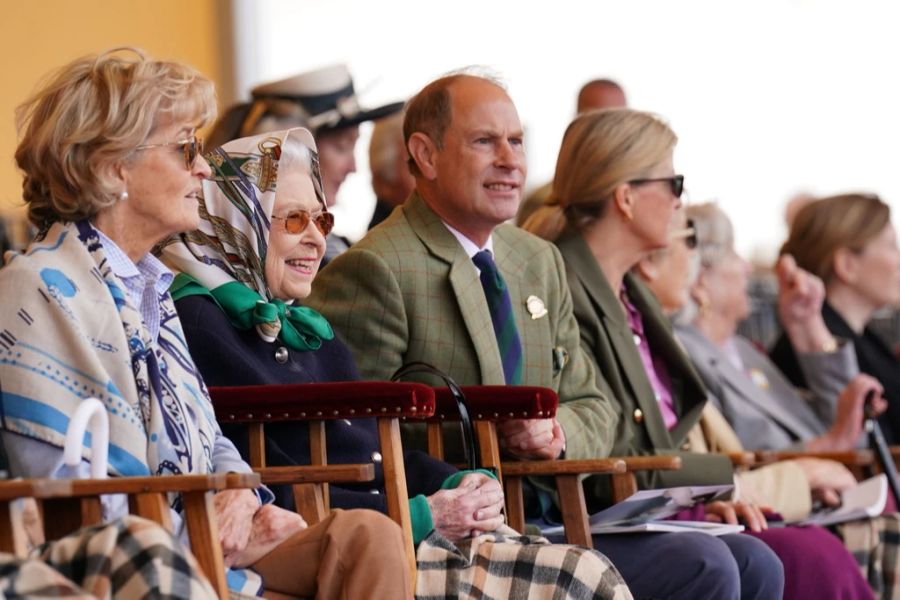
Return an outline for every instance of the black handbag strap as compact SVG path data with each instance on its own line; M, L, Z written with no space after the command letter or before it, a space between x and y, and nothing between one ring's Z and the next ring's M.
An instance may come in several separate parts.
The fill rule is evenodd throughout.
M463 448L465 455L465 461L471 471L480 468L480 454L478 450L478 444L465 396L458 384L447 374L430 364L420 361L414 361L401 366L391 377L391 381L400 381L414 374L427 374L438 378L446 385L454 399L458 409L463 440Z

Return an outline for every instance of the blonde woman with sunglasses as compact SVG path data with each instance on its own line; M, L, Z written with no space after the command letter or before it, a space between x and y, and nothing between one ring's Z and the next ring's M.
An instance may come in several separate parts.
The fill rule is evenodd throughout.
M687 450L687 435L697 422L707 401L707 390L678 343L657 301L631 271L647 255L670 246L674 233L684 228L681 200L684 179L674 171L673 158L677 136L658 115L627 109L612 109L583 114L570 123L562 141L550 200L525 223L525 228L556 243L563 258L582 344L597 366L597 382L615 404L621 416L612 455L677 454L683 459L681 470L636 475L639 488L728 484L735 480L729 457ZM656 545L675 544L679 563L686 565L689 541L718 560L729 559L736 563L738 597L775 598L867 598L871 594L839 540L823 529L769 529L764 508L747 500L707 502L696 517L744 524L750 535L734 534L697 542L679 532L677 540L660 536ZM609 484L600 478L585 480L586 500L598 509L611 502Z
M175 234L198 227L202 183L211 173L196 132L215 117L214 84L187 65L150 59L138 50L125 49L79 59L57 71L18 111L21 139L15 158L24 175L24 197L30 220L41 232L23 253L10 256L0 274L5 300L0 310L0 413L0 429L12 476L87 477L92 454L89 440L85 442L79 467L61 465L68 419L85 397L96 396L106 405L110 421L109 476L193 474L251 470L219 428L203 382L185 346L183 331L168 290L173 274L150 252L154 245ZM236 592L256 594L265 590L320 598L359 597L371 593L385 597L411 598L399 528L385 517L360 511L348 519L341 538L333 522L307 527L300 515L271 505L272 493L263 487L256 490L224 490L213 497L229 586ZM328 562L319 557L320 538L351 539L354 545ZM104 500L104 516L113 519L128 511L119 497ZM182 502L173 498L171 517L175 532L183 535ZM130 597L156 594L129 587ZM370 564L371 570L353 569L353 561ZM378 546L358 543L364 537L378 540ZM169 595L190 595L184 588Z

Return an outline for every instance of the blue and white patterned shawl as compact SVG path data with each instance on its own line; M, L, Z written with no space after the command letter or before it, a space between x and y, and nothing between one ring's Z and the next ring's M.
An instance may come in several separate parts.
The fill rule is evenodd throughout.
M66 224L56 223L22 254L8 254L6 266L0 270L0 290L5 291L0 313L0 428L62 448L70 416L83 399L95 396L106 405L110 426L108 471L112 475L127 476L211 473L214 440L219 431L207 390L192 360L170 294L160 295L161 323L156 344L130 301L125 286L107 264L98 235L87 221ZM256 595L263 589L260 577L247 569L235 569L226 573L231 590ZM88 435L81 452L85 461L92 459ZM181 513L180 496L173 496L173 510Z
M84 398L95 396L106 405L110 420L109 473L115 475L205 474L212 471L212 447L218 428L204 385L190 357L171 298L167 294L160 296L161 320L158 343L153 343L122 283L107 265L97 234L87 221L54 225L22 254L9 254L6 266L0 272L0 288L5 291L0 319L0 428L62 448L70 415ZM90 462L91 451L87 440L81 453Z

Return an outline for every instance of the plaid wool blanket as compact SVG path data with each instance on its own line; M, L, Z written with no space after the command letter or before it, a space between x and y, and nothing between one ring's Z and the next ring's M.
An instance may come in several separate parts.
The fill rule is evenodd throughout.
M196 560L171 534L152 522L138 517L128 516L110 523L86 528L64 538L38 546L25 559L0 552L0 598L12 599L29 598L66 598L75 600L153 598L184 598L210 600L218 598L212 587L202 574Z
M454 544L434 530L417 548L418 575L416 587L417 600L478 599L582 600L593 599L616 600L633 598L616 567L604 556L597 551L577 546L550 543L543 537L521 535L506 526L500 529Z

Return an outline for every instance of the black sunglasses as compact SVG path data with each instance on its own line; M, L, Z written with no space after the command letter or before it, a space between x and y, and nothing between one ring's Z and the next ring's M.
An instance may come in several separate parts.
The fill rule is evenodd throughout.
M671 177L636 179L628 181L629 184L634 185L641 185L656 182L668 182L671 188L672 193L676 198L680 198L684 189L684 175L675 175Z
M327 236L332 230L334 225L334 216L331 212L324 211L313 214L305 210L300 210L289 213L286 217L271 216L273 220L283 220L285 229L288 233L297 234L304 232L312 220L315 224L316 228L321 232L323 236Z
M688 249L694 249L698 246L698 241L695 227L692 219L687 219L686 226L685 228L674 231L670 236L672 240L683 239L685 244Z
M137 146L137 150L159 147L175 146L181 149L185 161L185 165L188 170L191 170L196 157L203 154L204 147L204 143L203 139L196 136L192 136L185 140L156 144L148 144Z

